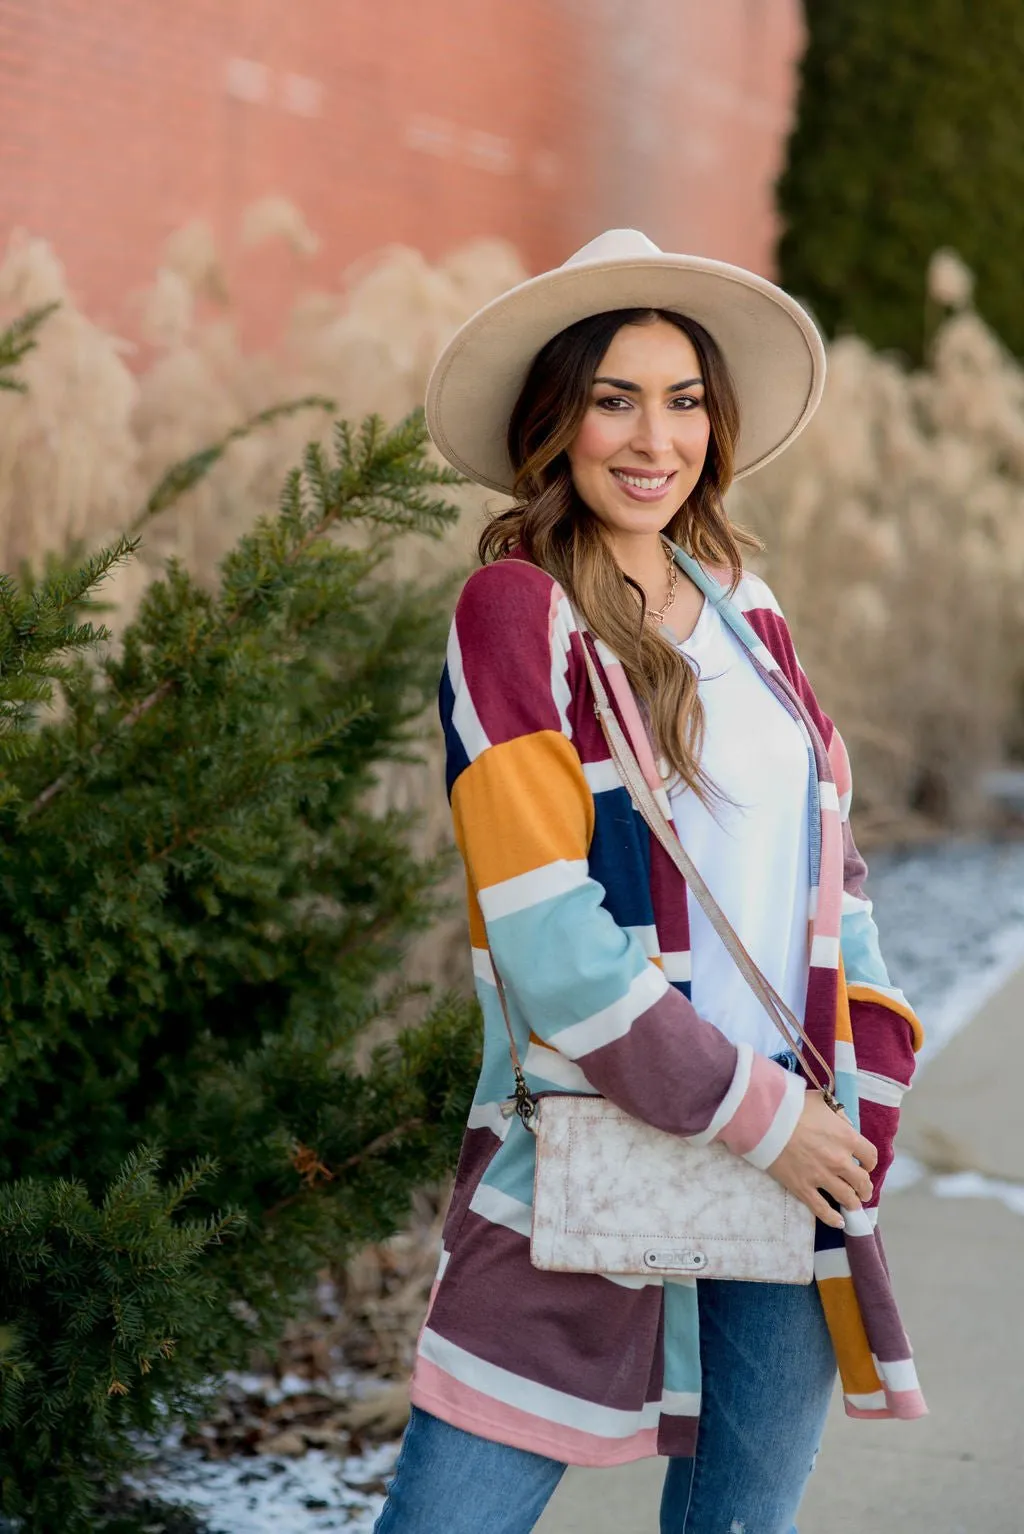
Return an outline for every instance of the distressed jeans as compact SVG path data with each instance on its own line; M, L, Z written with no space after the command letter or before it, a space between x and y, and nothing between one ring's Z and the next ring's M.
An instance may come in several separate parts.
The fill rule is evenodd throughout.
M661 1502L660 1534L794 1534L796 1513L817 1452L836 1374L834 1354L816 1287L697 1280L703 1395L695 1457L668 1459ZM530 1534L567 1467L553 1459L482 1439L414 1407L376 1534Z

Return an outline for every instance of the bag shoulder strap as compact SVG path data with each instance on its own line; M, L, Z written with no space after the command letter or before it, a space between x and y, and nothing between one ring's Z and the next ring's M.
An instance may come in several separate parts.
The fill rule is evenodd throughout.
M594 701L594 709L618 773L636 809L681 874L743 976L788 1047L799 1057L810 1083L822 1092L827 1104L838 1111L833 1071L807 1034L801 1023L752 959L683 846L652 792L633 750L611 706L600 672L591 654L584 625L575 613ZM516 1082L516 1109L526 1122L533 1111L511 1025L505 991L491 954L496 986L510 1042L510 1051ZM822 1081L809 1061L807 1051L812 1055L825 1076Z

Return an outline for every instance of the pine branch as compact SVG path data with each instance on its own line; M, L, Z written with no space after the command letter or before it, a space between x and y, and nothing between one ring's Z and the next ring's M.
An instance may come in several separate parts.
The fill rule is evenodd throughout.
M34 308L15 320L0 333L0 389L21 393L27 392L27 387L22 381L6 375L29 353L38 345L37 334L45 321L61 305L55 301L48 304Z
M229 593L232 580L242 588L208 642L220 642L263 603L272 584L279 583L337 524L364 520L407 530L416 529L436 534L458 517L457 509L444 499L424 493L431 487L444 487L462 482L454 471L430 464L423 455L428 439L422 411L415 412L389 432L378 415L364 421L355 440L348 422L336 424L337 466L329 467L318 443L306 448L301 479L290 475L283 494L283 508L275 522L264 523L240 543L239 551L225 562L224 590ZM114 735L122 735L178 689L177 679L167 677L131 708L115 726ZM32 802L27 814L36 815L75 782L81 764L75 763L39 793ZM247 557L254 562L260 578L243 584L239 579ZM291 537L291 545L283 554L273 547L275 535L282 530ZM265 569L266 560L258 557L269 543L277 555L276 568ZM94 741L87 760L99 758L112 736ZM306 496L312 501L312 512L304 512Z
M219 440L171 466L151 493L145 504L128 528L130 532L138 531L144 524L172 505L200 482L223 456L231 444L247 437L260 428L282 418L286 418L306 409L316 409L333 412L337 403L324 395L309 395L258 412Z

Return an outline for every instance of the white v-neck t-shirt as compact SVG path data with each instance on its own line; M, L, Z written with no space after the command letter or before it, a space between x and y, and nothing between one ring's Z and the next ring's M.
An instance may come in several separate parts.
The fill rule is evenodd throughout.
M754 668L748 652L711 602L706 599L692 635L677 645L695 667L706 722L701 767L724 797L705 806L693 791L681 787L669 792L673 815L683 845L753 959L799 1019L804 1020L810 949L809 759L806 741L797 723ZM787 1047L691 892L688 897L692 964L691 1001L699 1014L717 1026L733 1043L747 1042L762 1054L773 1055Z

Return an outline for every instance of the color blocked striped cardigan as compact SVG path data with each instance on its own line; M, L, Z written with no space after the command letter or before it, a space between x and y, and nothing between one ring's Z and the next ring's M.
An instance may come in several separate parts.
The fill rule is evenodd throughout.
M637 705L621 666L605 646L580 630L561 587L531 562L510 558L475 572L456 607L441 690L450 797L457 841L466 865L474 969L485 1025L483 1061L445 1228L440 1269L418 1348L411 1393L414 1404L479 1435L580 1465L609 1465L655 1454L692 1455L701 1401L696 1281L538 1272L528 1259L535 1141L518 1119L501 1113L512 1087L507 1037L494 985L491 952L504 980L517 1041L531 1089L597 1092L650 1124L701 1144L718 1140L762 1169L785 1147L801 1111L805 1082L744 1044L733 1044L691 1007L687 901L679 873L634 809L613 767L594 712L580 646L590 643L623 726L667 815L672 814ZM680 549L675 557L744 643L758 672L798 723L807 744L811 811L811 928L806 1030L836 1072L838 1096L879 1153L872 1208L848 1213L845 1233L817 1226L815 1272L837 1356L847 1411L855 1417L916 1417L925 1411L876 1228L877 1202L890 1161L899 1108L921 1039L919 1023L886 974L849 827L850 773L845 749L799 666L785 621L766 583L747 573L732 594Z

